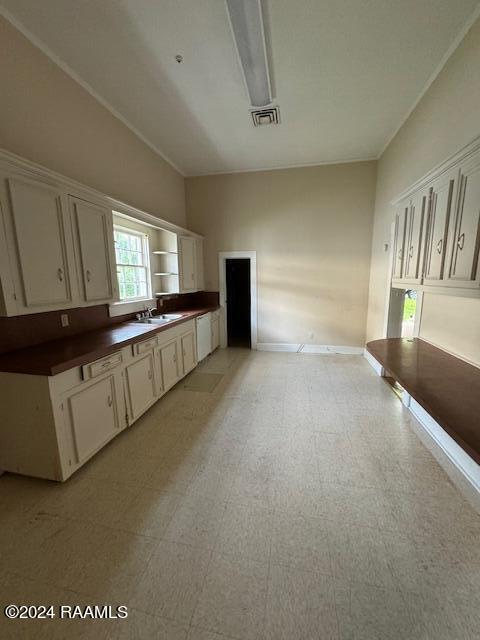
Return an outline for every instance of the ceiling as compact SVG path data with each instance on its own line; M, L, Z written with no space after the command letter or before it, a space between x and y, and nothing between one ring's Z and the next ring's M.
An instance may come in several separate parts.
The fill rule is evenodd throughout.
M285 167L374 158L378 157L458 40L478 5L478 0L270 0L265 3L267 35L271 60L274 92L281 111L281 125L253 128L248 100L223 0L39 0L0 0L13 22L67 69L185 175ZM183 64L174 61L177 54L184 56Z

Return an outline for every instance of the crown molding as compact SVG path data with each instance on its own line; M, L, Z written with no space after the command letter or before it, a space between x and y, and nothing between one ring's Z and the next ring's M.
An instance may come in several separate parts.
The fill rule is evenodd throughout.
M376 162L378 158L373 156L369 156L361 158L340 159L328 161L320 161L309 163L294 164L286 165L265 167L249 169L241 169L226 171L225 170L201 173L188 174L184 175L186 179L199 177L203 177L219 175L227 175L249 173L263 172L292 169L311 168L342 164L351 164L365 162Z
M203 236L131 205L123 202L75 180L27 159L5 149L0 148L0 168L4 167L7 171L15 171L35 179L62 187L71 195L86 199L92 202L107 206L124 217L129 217L158 229L164 229L182 235L186 235L203 239Z
M410 186L389 203L395 205L405 198L410 196L420 189L425 187L434 179L449 171L457 165L479 151L480 151L480 134L469 143L440 163Z

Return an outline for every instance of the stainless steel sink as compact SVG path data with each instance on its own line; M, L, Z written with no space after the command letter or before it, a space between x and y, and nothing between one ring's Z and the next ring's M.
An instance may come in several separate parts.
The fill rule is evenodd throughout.
M181 318L183 314L175 313L169 314L163 314L158 316L154 316L150 318L143 318L139 320L136 320L136 322L144 324L150 324L163 325L173 321Z
M179 319L184 315L180 313L166 313L168 314L163 314L160 316L158 317L169 320L170 321Z

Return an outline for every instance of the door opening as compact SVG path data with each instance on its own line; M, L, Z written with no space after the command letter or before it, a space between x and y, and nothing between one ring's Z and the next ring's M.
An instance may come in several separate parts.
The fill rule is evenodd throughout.
M410 338L414 337L417 296L417 291L407 289L404 291L403 302L403 313L401 329L401 337Z
M227 316L227 344L231 347L242 347L251 348L252 343L251 336L251 278L250 269L251 267L249 258L227 258L225 261Z

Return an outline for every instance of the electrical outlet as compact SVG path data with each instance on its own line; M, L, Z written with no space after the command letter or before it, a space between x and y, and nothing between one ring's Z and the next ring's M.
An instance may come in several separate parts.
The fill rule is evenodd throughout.
M68 314L64 313L66 314L61 314L61 326L64 327L68 327L69 325L69 318Z

